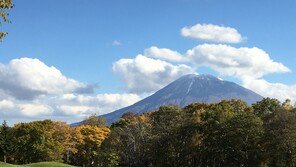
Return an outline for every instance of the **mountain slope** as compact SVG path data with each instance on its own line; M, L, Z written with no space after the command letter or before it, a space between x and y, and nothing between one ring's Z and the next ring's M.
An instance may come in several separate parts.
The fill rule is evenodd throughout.
M182 107L194 102L218 102L224 99L226 100L235 99L240 99L250 104L251 104L262 99L263 97L257 94L252 91L242 87L232 82L226 81L221 80L213 76L209 75L201 75L189 74L191 75L186 75L178 79L152 95L130 106L115 111L102 116L105 117L107 123L109 124L116 121L121 117L123 113L127 112L131 112L139 114L149 111L154 110L163 105L176 105Z

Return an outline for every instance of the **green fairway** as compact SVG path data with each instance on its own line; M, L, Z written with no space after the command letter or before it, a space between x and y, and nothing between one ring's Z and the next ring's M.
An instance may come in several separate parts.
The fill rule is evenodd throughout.
M42 162L29 164L23 165L14 165L1 162L0 163L0 167L73 167L73 166L61 163L55 162Z

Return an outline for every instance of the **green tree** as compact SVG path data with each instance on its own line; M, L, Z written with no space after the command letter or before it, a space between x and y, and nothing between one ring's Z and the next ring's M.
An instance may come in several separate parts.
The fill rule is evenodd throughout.
M266 158L266 162L268 166L285 166L289 167L296 166L296 113L284 110L278 110L269 115L264 122L265 133L264 138L264 146L266 154L265 153Z
M293 106L291 103L291 100L290 99L286 99L282 104L282 106L285 110L290 111L292 111L294 107Z
M102 166L110 166L114 165L127 166L148 166L149 162L149 153L150 145L151 127L149 118L146 114L135 116L134 114L130 115L131 116L124 115L118 122L113 125L111 135L103 142L102 147L103 151L104 151L102 160L103 160Z
M265 98L260 101L259 101L252 105L253 110L254 108L254 113L260 117L263 118L269 115L270 114L274 113L276 111L281 110L282 106L280 101L276 99L266 98Z
M261 161L262 145L261 147L260 142L264 132L263 127L263 123L261 119L254 114L249 112L243 112L235 115L234 117L223 123L216 136L212 136L218 138L217 149L218 152L223 155L221 163L227 166L256 166L260 165Z
M69 137L69 133L70 131L68 126L64 123L55 122L48 120L42 121L35 121L28 123L19 123L15 125L12 129L13 137L13 142L15 146L14 155L13 155L15 159L15 163L22 164L44 161L62 161L63 156L66 150L70 148L68 147Z
M210 107L201 113L198 129L200 141L199 147L196 148L200 156L196 165L197 166L233 166L239 165L239 163L235 164L235 159L230 158L236 153L238 157L245 157L241 154L246 154L247 151L243 150L250 144L251 140L245 141L248 137L250 131L249 127L254 128L254 132L253 137L259 138L255 135L259 135L260 127L260 119L255 117L255 115L252 115L252 108L245 103L239 100L232 100L228 101L222 101L217 104L211 104ZM240 158L242 163L247 164L242 161L248 161ZM238 152L234 152L236 148ZM243 143L239 143L243 141Z
M179 157L178 164L180 166L185 166L192 167L199 166L200 164L201 150L201 146L202 136L199 130L199 126L201 122L201 116L210 105L208 104L194 104L184 108L184 111L182 119L182 124L179 128L175 135L175 138L180 141L178 144L179 149L178 150Z
M107 125L104 117L98 116L95 114L93 114L90 116L85 120L83 122L84 125L96 126L101 127L106 127Z
M6 164L7 160L8 155L11 153L11 152L13 148L13 143L10 141L12 140L11 129L7 124L5 120L2 124L2 126L0 128L0 154L2 155L3 159L3 160Z
M147 113L140 115L128 114L112 125L110 134L102 144L101 148L103 157L101 166L190 166L226 166L229 164L231 166L240 165L249 166L259 164L261 151L259 142L263 132L262 123L261 119L254 114L252 108L242 101L238 100L231 100L229 101L222 101L217 104L191 104L183 109L173 106L162 106L156 111ZM228 142L226 146L223 144L224 140ZM230 159L233 155L236 159ZM237 149L236 153L233 149Z
M49 129L50 133L49 139L53 141L50 142L54 145L53 146L50 154L51 160L59 161L63 161L63 160L67 163L69 162L69 158L70 152L75 152L76 150L74 146L75 146L75 144L72 139L72 137L74 134L74 129L70 127L67 123L56 121L58 122L53 122L53 129Z
M130 112L125 112L127 113L124 113L118 121L114 123L112 123L111 128L120 127L124 127L128 125L136 116L134 113Z
M151 148L152 151L151 156L151 161L153 166L179 166L181 160L180 153L183 147L183 141L180 137L179 132L182 128L184 123L185 112L181 109L177 107L173 106L162 106L156 111L151 114L152 133Z

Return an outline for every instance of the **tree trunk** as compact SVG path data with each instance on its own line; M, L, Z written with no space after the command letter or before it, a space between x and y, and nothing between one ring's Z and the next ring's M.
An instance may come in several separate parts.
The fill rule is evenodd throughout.
M5 164L7 162L7 158L5 154L3 158Z

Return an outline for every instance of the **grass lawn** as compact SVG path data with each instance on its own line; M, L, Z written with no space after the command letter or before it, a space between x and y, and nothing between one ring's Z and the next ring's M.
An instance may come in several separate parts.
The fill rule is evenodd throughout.
M0 163L0 167L73 167L73 166L61 163L55 162L42 162L29 164L23 165L14 165L1 162Z

